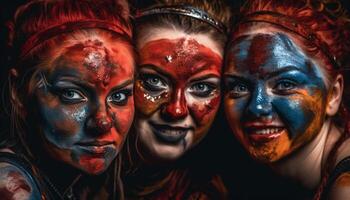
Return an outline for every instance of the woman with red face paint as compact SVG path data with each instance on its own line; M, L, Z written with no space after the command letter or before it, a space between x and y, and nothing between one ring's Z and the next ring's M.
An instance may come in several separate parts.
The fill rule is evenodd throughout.
M197 157L188 151L198 144L206 134L218 110L220 99L220 81L223 58L223 51L226 39L226 29L222 22L226 22L229 18L228 8L220 1L171 0L169 1L158 1L159 3L138 11L136 15L136 43L140 58L137 70L138 77L135 83L135 106L137 113L134 128L127 143L128 148L125 153L129 159L125 161L126 171L124 175L125 179L126 196L130 199L225 199L226 191L219 177L205 176L203 164L191 165Z
M33 0L18 8L13 20L9 25L10 30L9 45L12 50L10 75L8 87L8 99L11 128L9 138L1 143L0 162L0 197L9 197L14 198L20 196L24 199L116 199L123 196L119 175L119 160L117 156L120 151L134 115L133 95L134 54L131 39L131 26L129 20L129 11L127 2L122 0L62 0L58 1L40 0Z
M232 130L237 138L252 157L256 160L268 165L280 175L292 179L310 192L311 196L319 187L314 199L348 199L350 188L350 143L349 134L350 130L349 99L349 82L348 77L350 46L350 18L338 0L325 1L317 0L283 1L275 0L248 0L241 10L241 17L230 36L227 54L226 66L224 71L225 77L226 91L224 100L226 114Z

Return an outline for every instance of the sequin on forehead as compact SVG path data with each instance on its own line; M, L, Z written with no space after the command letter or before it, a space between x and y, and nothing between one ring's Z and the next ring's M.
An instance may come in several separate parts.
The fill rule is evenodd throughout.
M171 55L167 55L165 58L165 60L169 63L171 63L173 58L172 57Z

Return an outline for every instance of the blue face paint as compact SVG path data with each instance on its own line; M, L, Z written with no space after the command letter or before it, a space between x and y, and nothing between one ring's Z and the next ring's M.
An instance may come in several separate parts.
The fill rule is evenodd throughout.
M122 146L132 122L134 109L132 94L133 82L133 70L132 62L127 62L130 64L117 64L116 60L121 61L121 56L116 52L111 50L108 56L96 58L90 55L103 55L98 48L94 49L74 45L66 50L62 55L55 60L49 70L41 72L39 77L34 100L37 104L38 116L39 121L36 125L42 140L43 147L52 158L56 159L90 174L96 174L104 172L116 157ZM92 66L85 66L86 62ZM131 54L126 54L132 58Z
M299 146L307 142L317 134L322 126L325 115L325 110L327 95L327 91L322 72L319 67L302 52L296 43L295 43L285 34L278 33L274 34L259 34L242 37L232 47L228 54L227 64L225 74L226 89L225 102L225 108L228 119L235 134L252 155L260 159L276 160L288 154Z

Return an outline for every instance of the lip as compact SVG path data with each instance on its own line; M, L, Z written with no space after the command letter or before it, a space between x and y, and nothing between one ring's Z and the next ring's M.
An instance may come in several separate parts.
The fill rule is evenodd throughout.
M172 126L164 124L159 124L152 122L150 122L151 127L153 132L157 138L158 139L163 142L166 143L172 144L176 144L178 143L185 138L189 131L193 129L193 128L177 126Z
M255 143L266 143L276 139L283 134L283 133L286 128L278 124L267 124L269 125L258 123L252 123L247 126L244 127L244 131L247 135L250 140L251 141Z
M99 156L105 155L108 149L110 148L114 148L114 142L112 141L89 141L85 142L80 142L75 144L80 147L80 149L87 153Z

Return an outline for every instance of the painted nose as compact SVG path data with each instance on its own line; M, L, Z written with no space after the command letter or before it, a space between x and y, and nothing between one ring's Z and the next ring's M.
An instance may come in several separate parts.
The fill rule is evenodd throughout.
M188 114L187 102L186 101L184 92L180 89L178 90L176 90L171 100L166 104L162 110L162 117L166 120L177 120L185 118Z
M101 134L109 132L113 125L113 120L109 117L108 112L105 108L104 106L103 106L99 108L93 116L92 115L88 121L88 122L87 126L97 134Z
M248 110L249 114L254 116L255 117L262 117L271 116L272 112L272 106L268 95L264 86L258 86L253 93L251 97L250 102L248 106Z

